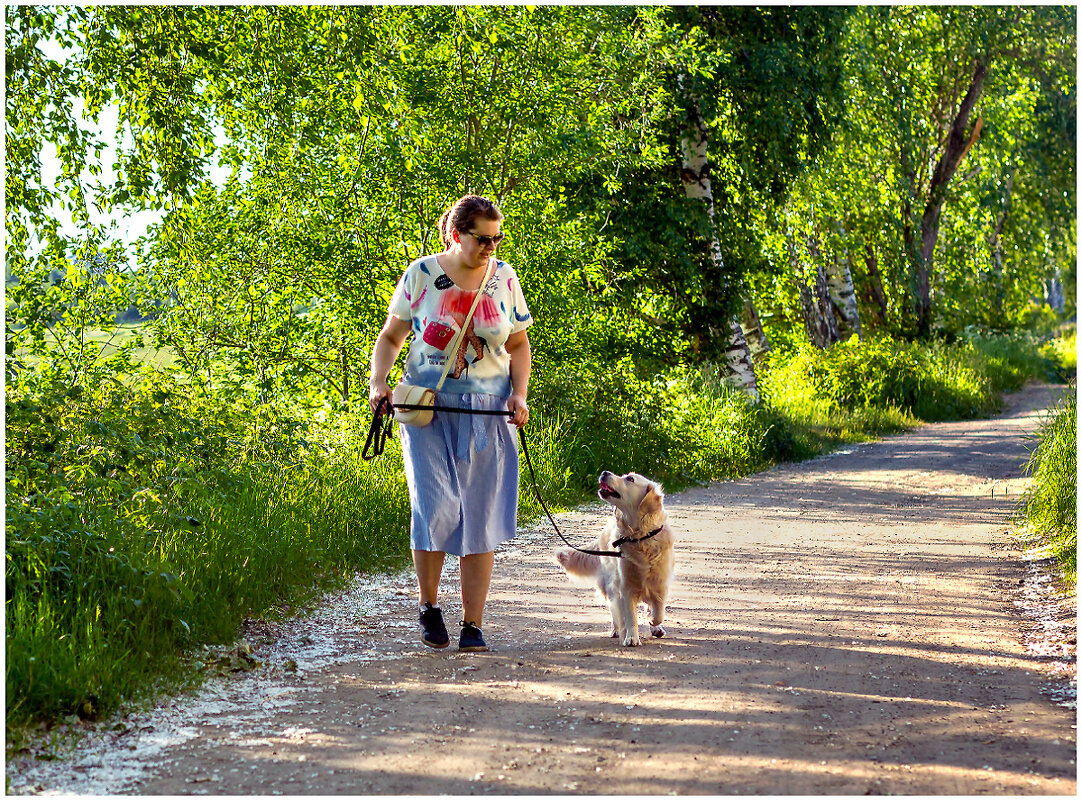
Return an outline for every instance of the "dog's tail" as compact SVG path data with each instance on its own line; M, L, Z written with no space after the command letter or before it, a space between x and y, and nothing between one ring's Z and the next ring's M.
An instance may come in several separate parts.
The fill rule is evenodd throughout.
M570 577L588 578L596 576L600 570L601 564L600 557L592 554L586 554L569 547L556 549L555 555L558 562Z

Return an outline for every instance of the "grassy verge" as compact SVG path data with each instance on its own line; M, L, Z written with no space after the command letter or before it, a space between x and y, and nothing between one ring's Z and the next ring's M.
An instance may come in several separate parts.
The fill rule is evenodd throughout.
M82 358L88 362L103 361L123 352L136 362L147 364L157 369L168 369L178 362L176 355L169 347L159 348L146 344L147 328L145 323L119 324L108 330L97 328L87 329L76 335L58 338L54 330L44 332L44 344L49 347L57 347L61 339L74 360L78 359L81 351L85 354ZM40 359L21 347L13 354L33 369Z
M320 590L338 585L357 570L375 569L402 558L409 510L400 466L392 455L377 463L362 463L358 444L328 435L317 441L303 438L301 429L283 417L252 408L238 408L195 397L175 386L131 383L87 392L8 394L6 670L8 726L14 728L73 715L91 719L113 712L121 701L158 682L179 683L190 677L191 653L200 644L232 641L244 617L280 614Z
M1026 467L1026 473L1034 479L1022 503L1021 512L1039 541L1048 546L1062 569L1065 586L1071 588L1076 587L1077 575L1077 405L1076 388L1072 386L1070 393L1053 413L1037 435L1036 446Z
M9 390L7 409L6 687L9 737L28 726L74 715L97 719L150 688L166 688L192 679L193 656L204 643L232 642L245 616L277 616L359 571L400 564L408 558L408 500L397 447L373 463L360 459L368 414L301 423L265 407L198 396L157 375L102 383L94 391L50 386ZM763 402L756 407L703 373L685 369L637 373L634 364L565 363L537 374L529 441L542 492L550 508L570 507L593 497L599 471L635 469L661 481L672 491L700 482L746 475L779 462L809 458L844 444L906 429L922 419L983 415L996 407L997 393L1019 387L1028 377L1045 377L1050 362L1027 337L975 337L950 346L922 346L880 339L776 357L762 377ZM522 520L542 513L523 480Z

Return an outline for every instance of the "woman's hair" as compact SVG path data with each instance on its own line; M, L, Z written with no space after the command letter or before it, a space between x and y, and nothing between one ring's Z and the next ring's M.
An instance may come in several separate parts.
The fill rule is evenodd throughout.
M443 213L439 222L439 230L444 246L449 247L451 243L451 230L468 231L473 220L479 217L486 219L498 221L503 219L503 214L495 203L483 197L471 194L462 197Z

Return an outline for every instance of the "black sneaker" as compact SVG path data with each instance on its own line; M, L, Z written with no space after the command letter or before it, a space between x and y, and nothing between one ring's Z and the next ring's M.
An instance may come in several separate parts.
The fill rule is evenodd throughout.
M472 623L463 621L461 624L461 632L458 649L459 651L480 652L489 650L483 639L481 630Z
M429 603L425 603L425 609L420 611L420 622L422 629L421 639L424 644L433 648L446 648L449 644L449 636L443 620L441 611L438 607L434 607Z

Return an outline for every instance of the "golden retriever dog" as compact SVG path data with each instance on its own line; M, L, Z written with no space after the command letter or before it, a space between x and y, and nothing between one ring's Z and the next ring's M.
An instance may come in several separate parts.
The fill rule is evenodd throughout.
M619 550L621 558L586 554L571 548L560 548L555 552L556 559L575 584L594 585L610 606L613 624L612 636L620 639L624 646L641 646L638 623L638 604L643 601L650 610L651 633L655 637L663 637L665 633L662 625L667 597L674 564L672 530L667 524L663 491L660 485L634 472L620 477L606 470L600 475L598 495L613 506L613 515L607 522L599 538L588 550Z

